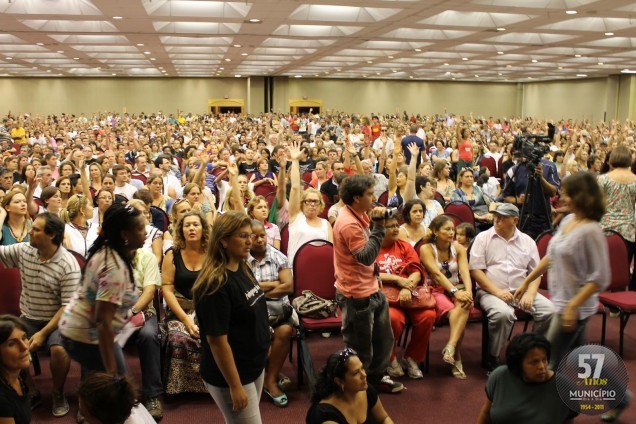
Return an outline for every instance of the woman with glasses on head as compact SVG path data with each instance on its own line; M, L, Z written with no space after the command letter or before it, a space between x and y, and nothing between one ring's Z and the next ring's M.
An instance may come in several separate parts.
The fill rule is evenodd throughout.
M420 258L428 273L429 283L436 301L437 319L439 320L447 314L450 326L450 332L449 339L442 353L444 361L452 365L452 375L456 378L465 379L466 375L463 370L460 349L469 313L473 305L472 286L470 278L467 254L466 249L454 240L455 227L452 219L446 215L439 215L430 224L425 243L420 250Z
M164 382L167 395L185 392L205 392L199 373L199 362L201 353L200 334L192 298L192 288L203 266L210 233L210 227L199 213L190 210L177 221L173 231L174 247L166 252L162 267L162 290L168 309L165 321L168 333L166 340L166 357L168 373Z
M201 329L204 351L201 361L201 372L205 385L223 414L227 423L261 423L259 403L264 381L264 374L270 343L270 332L265 295L259 286L246 261L249 255L253 237L250 218L243 213L231 211L220 216L214 225L205 262L193 288L193 298Z
M63 243L64 247L77 253L86 258L90 248L98 236L97 226L92 221L94 211L94 207L90 198L82 195L74 195L68 200L66 208L62 209L60 213L60 217L66 224Z
M27 386L22 376L24 371L28 372L31 362L29 350L29 340L26 327L20 319L11 315L0 315L0 423L27 424L31 422L31 410L30 399Z
M366 373L357 354L353 349L348 348L330 355L325 366L321 370L316 381L311 398L311 405L306 417L306 424L315 424L332 423L341 424L375 422L385 424L393 424L393 420L388 415L381 402L375 389L366 381Z
M299 162L301 153L298 143L292 143L290 150L292 164L290 173L291 189L289 200L289 242L287 254L290 262L293 266L294 257L297 251L305 242L316 239L327 240L333 243L333 237L332 228L328 221L318 216L325 207L322 195L318 190L311 188L303 191L301 187L300 168Z

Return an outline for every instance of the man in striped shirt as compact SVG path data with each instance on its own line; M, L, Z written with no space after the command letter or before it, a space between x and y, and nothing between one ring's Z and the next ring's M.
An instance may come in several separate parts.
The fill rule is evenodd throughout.
M6 268L19 268L22 287L20 302L21 317L29 329L30 350L34 352L46 346L49 350L51 356L50 365L53 382L53 403L52 412L54 416L59 417L66 415L70 409L64 394L64 385L70 366L70 358L62 345L62 341L58 329L58 322L66 305L79 285L81 273L78 263L71 253L61 246L64 234L64 224L56 214L44 213L37 216L32 225L29 243L19 243L7 246L0 246L0 260Z

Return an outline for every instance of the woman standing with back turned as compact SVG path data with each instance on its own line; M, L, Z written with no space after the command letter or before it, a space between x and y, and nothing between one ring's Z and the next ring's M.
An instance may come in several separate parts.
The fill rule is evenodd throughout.
M270 340L270 333L265 296L246 262L252 242L251 219L243 213L231 211L218 217L213 228L207 256L202 269L192 291L204 351L201 361L201 373L206 387L221 410L227 423L238 423L261 424L259 407Z

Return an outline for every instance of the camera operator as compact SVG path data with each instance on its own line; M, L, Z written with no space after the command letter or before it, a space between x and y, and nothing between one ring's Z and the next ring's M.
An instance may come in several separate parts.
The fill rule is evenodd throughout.
M550 198L557 194L560 183L556 164L542 157L536 164L529 162L528 158L524 157L522 150L518 148L512 152L518 158L516 164L507 171L507 181L503 193L504 202L515 204L519 209L524 211L520 221L520 230L534 238L542 232L551 228L551 217ZM528 187L531 172L535 173L536 177L533 181L534 185L531 189L535 198L525 199L525 193L530 191ZM529 217L524 221L526 213L530 213ZM526 208L523 208L525 202Z
M369 175L353 175L346 178L340 185L340 199L346 204L341 210L333 228L334 240L334 262L336 282L336 299L342 311L342 330L345 346L355 349L367 372L369 382L378 391L388 393L401 393L404 388L402 384L391 380L385 373L389 365L394 343L394 338L390 323L388 301L380 289L379 272L375 262L385 236L384 220L388 213L384 207L372 207L374 199L374 178ZM373 230L369 229L370 222L369 211L374 223Z

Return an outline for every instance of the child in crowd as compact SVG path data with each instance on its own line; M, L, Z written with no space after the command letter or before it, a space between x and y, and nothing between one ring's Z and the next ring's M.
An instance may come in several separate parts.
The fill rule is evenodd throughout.
M457 242L467 249L468 249L472 241L475 237L476 233L475 229L472 224L465 222L460 224L456 228L456 238Z

